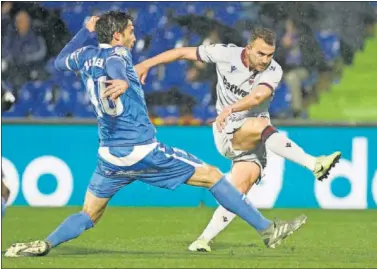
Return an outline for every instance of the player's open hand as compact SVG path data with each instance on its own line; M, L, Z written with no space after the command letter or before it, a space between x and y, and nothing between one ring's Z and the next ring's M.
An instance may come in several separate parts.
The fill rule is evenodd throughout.
M232 109L229 107L227 107L223 109L221 113L217 116L216 121L216 125L219 132L223 132L222 131L225 127L229 116L232 112Z
M95 31L95 27L97 22L99 18L99 16L91 16L87 22L85 26L87 28L89 32L93 32Z
M113 80L109 80L105 81L105 84L107 84L107 86L104 92L103 97L108 97L112 100L114 101L120 96L127 90L129 86L127 82L123 80L117 79Z
M144 85L145 85L145 80L147 76L149 70L149 66L143 62L134 66L134 68L139 78L140 82Z

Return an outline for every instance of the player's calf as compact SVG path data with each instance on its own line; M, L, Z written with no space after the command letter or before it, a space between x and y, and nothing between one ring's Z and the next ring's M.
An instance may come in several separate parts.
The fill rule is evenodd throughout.
M73 239L79 236L86 230L93 228L95 224L99 221L104 212L110 198L98 198L88 191L86 194L83 210L80 212L72 215L65 220L63 222L57 229L46 238L46 240L49 244L51 248L55 247L62 243Z
M265 230L272 222L265 218L255 207L253 207L247 197L236 189L217 168L209 166L196 167L194 175L187 181L187 184L198 186L204 186L209 187L209 190L220 204L229 211L239 216L257 230Z
M230 224L235 217L235 214L229 211L222 206L219 206L215 211L210 221L205 229L198 239L191 244L188 248L191 252L192 251L210 252L211 250L209 243L222 231ZM232 173L230 177L230 181L235 187L239 191L246 194L258 179L261 173L259 165L254 162L235 162L232 168Z
M261 169L259 165L258 164L254 162L244 161L238 161L233 163L233 165L230 179L233 185L241 192L245 194L248 193L251 188L259 178L261 173Z
M56 247L61 244L78 237L86 230L93 228L95 224L99 221L104 212L110 198L98 198L88 191L85 198L83 210L66 218L45 240L40 240L28 243L23 243L13 244L7 251L7 256L10 257L33 256L43 256L48 254L52 248Z

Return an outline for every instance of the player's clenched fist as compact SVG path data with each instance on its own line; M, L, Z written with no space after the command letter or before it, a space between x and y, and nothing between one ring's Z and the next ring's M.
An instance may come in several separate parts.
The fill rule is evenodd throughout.
M96 22L98 21L99 17L100 16L92 16L87 22L85 26L88 30L90 32L94 32L95 30Z

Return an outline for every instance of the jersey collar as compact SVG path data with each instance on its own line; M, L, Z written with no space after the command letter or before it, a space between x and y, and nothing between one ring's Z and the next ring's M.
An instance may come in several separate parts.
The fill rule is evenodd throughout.
M106 49L107 48L109 48L113 47L109 44L102 43L98 45L100 46L98 47Z

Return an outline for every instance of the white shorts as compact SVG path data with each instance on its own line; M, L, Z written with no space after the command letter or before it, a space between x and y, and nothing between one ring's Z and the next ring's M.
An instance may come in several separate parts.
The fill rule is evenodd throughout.
M225 129L220 133L216 126L216 122L213 123L213 132L215 144L220 154L229 159L235 162L241 161L254 162L259 165L261 171L261 175L263 175L263 170L266 165L267 161L265 145L263 143L259 143L255 148L249 151L235 150L233 149L231 140L233 139L234 132L240 128L241 128L248 118L248 117L237 116L233 114L229 116ZM257 115L261 117L266 117L266 114Z

